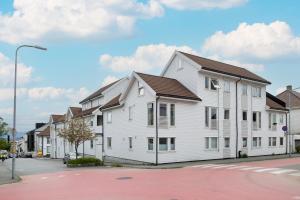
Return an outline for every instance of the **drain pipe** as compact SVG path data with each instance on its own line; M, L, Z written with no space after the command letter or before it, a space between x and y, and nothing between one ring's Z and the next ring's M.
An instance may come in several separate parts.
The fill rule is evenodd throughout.
M238 124L238 84L241 80L241 76L240 78L237 82L236 80L236 158L238 158L238 144L239 140L238 139L239 135Z
M286 156L288 153L288 135L286 130L285 134L286 138ZM286 113L286 127L288 127L288 113ZM289 131L289 130L288 129L288 131Z
M155 107L156 105L155 111L156 109L155 113L156 117L155 119L156 123L155 121L156 126L155 124L156 128L156 138L155 136L156 143L155 148L156 146L156 153L155 151L156 157L155 165L157 166L158 164L158 101L160 97L158 95L156 98L156 103Z

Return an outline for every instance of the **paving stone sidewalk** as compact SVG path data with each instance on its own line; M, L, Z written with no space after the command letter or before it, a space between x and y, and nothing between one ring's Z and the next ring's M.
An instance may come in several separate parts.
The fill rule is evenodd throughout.
M5 164L0 161L0 185L6 184L13 183L17 182L21 180L20 177L16 176L14 180L12 180L11 175L11 170L8 169L5 165ZM4 162L6 162L5 160Z

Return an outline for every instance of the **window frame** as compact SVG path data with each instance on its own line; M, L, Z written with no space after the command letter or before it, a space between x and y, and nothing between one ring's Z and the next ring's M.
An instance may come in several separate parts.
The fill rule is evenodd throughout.
M132 137L128 137L128 140L129 150L132 150L133 148L133 138Z
M107 113L107 123L112 123L112 112L110 111L108 112Z
M248 138L247 137L243 137L242 140L242 148L247 148L248 146ZM244 142L245 142L245 143L244 144Z
M92 140L94 139L90 140L90 148L93 149L94 147L94 140Z
M167 137L160 137L158 142L159 146L159 148L158 148L160 152L167 152L169 150L168 139ZM161 144L161 140L165 140L165 144ZM165 148L162 148L162 145L165 145Z
M145 92L145 90L143 84L142 85L140 81L138 81L138 96L144 96Z
M218 137L205 137L205 146L204 146L206 150L214 150L214 151L218 150ZM216 144L216 147L213 147L213 140L216 140L214 144Z
M112 137L107 137L107 147L108 149L112 149Z
M147 104L147 125L149 126L153 126L154 124L154 103L152 102L148 103ZM149 105L151 105L151 108L149 108ZM152 110L149 110L150 109Z
M174 102L173 104L170 104L170 126L173 126L174 127L176 123L175 120L176 120L175 115L176 110Z
M242 96L248 96L248 85L246 84L242 84Z
M97 115L97 120L96 118L97 122L97 126L103 126L103 115Z
M147 138L147 149L148 151L154 151L154 138L153 137L149 137ZM152 144L151 143L149 143L151 139L152 140ZM152 147L152 149L148 147ZM152 146L151 146L152 145Z
M228 80L224 80L224 92L226 93L230 93L231 88L230 85L230 81Z
M224 109L224 120L230 120L230 109ZM228 112L228 116L227 117L226 112Z
M230 137L224 137L224 147L225 149L229 149L230 147ZM227 142L228 142L228 143L227 144Z
M248 121L248 111L244 110L242 112L242 121ZM245 118L246 116L246 120ZM247 115L244 115L245 114Z

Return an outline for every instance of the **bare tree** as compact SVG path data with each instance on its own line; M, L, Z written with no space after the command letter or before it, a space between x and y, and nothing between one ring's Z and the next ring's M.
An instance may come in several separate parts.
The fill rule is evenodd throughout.
M58 135L63 138L70 142L71 144L75 146L76 156L76 160L77 158L78 152L78 148L80 144L88 140L91 140L95 138L95 136L94 134L89 127L85 122L86 121L82 118L78 118L74 119L71 119L68 123L66 127L66 128L60 130Z

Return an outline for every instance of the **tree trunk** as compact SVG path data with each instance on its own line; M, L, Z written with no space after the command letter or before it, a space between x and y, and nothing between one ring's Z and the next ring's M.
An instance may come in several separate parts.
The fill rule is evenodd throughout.
M76 159L78 158L78 145L79 144L75 143L75 147Z
M84 146L85 141L83 141L83 159L85 155L85 144Z

